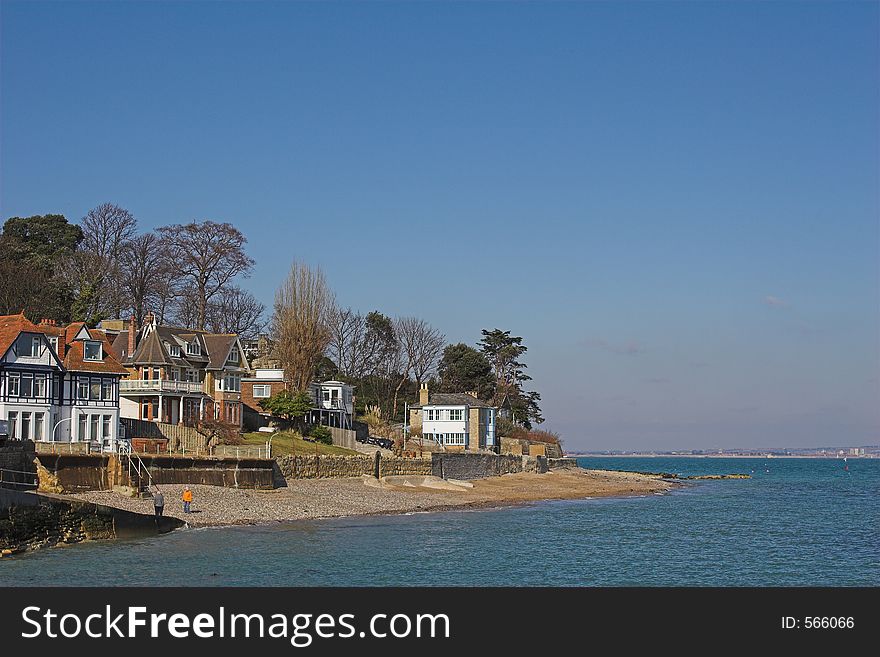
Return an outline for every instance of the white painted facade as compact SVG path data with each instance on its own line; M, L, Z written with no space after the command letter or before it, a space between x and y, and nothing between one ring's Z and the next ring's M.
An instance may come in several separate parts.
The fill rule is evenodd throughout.
M39 441L77 442L94 441L110 448L119 436L118 375L65 370L51 342L52 338L42 333L22 331L2 356L0 371L0 419L5 420L9 438ZM89 340L91 349L96 344L103 348L102 342ZM89 339L87 333L82 339Z

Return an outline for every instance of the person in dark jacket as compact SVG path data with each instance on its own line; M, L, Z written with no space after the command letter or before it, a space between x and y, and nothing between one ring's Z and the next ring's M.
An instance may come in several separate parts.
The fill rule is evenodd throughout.
M155 491L153 495L154 508L155 510L155 515L157 518L162 517L164 508L164 497L159 488L155 486Z

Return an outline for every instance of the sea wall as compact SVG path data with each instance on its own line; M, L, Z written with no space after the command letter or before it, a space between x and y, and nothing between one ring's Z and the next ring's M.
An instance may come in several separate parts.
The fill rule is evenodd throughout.
M520 472L524 470L524 457L513 455L500 455L476 453L450 453L432 453L432 474L443 478L469 480Z
M154 535L167 532L184 525L182 521L169 517L157 519L150 515L140 514L82 501L61 499L51 496L0 489L0 557L23 551L90 540L101 540Z
M273 461L269 459L224 457L226 458L197 457L174 455L141 455L141 459L148 470L154 483L201 484L235 488L270 489L274 488L273 477Z
M0 487L19 489L31 489L36 477L35 452L35 444L31 441L6 440L0 446Z
M273 461L269 459L227 457L219 458L160 454L156 455L141 455L141 460L149 472L152 483L202 484L237 488L274 489ZM35 467L39 476L39 491L54 493L70 493L94 490L108 490L116 486L131 486L137 483L130 478L127 464L115 454L39 454Z
M279 457L277 461L283 477L291 479L339 478L358 477L364 475L376 476L378 462L378 476L403 475L429 475L432 471L432 463L430 458L417 458L357 456L320 455L314 456L300 455Z

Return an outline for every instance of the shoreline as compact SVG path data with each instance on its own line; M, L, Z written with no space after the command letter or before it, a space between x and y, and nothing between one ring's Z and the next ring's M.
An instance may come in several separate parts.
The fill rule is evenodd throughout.
M261 525L320 519L456 511L501 509L544 501L616 497L644 496L663 493L679 488L684 484L665 480L655 475L596 470L555 470L544 474L518 473L471 481L473 487L457 491L439 490L413 486L366 486L362 478L295 480L288 481L288 487L267 491L225 488L203 485L189 485L194 494L193 513L184 514L178 501L184 485L170 484L160 486L166 498L165 515L181 519L191 528ZM93 491L68 495L72 499L94 502L141 513L153 513L152 500L126 497L111 491Z
M706 458L759 459L802 459L825 460L862 459L873 460L875 456L857 455L832 456L826 455L746 455L722 454L646 454L582 454L566 455L566 457L575 459L582 458L691 458L695 459Z

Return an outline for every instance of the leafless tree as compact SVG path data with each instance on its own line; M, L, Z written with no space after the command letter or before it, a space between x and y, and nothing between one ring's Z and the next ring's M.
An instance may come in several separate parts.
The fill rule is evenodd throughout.
M266 321L262 318L266 307L249 292L234 286L222 290L209 302L207 322L208 329L216 333L233 333L243 338L255 338L265 329Z
M255 262L243 252L247 240L241 232L229 223L217 223L209 221L167 226L158 229L177 277L182 282L192 283L196 307L194 329L205 330L209 302L238 276L248 276Z
M66 278L74 287L75 301L73 306L75 318L91 322L110 316L118 316L123 304L124 293L120 284L120 258L129 241L136 236L137 220L129 211L111 203L104 203L90 210L81 221L83 239L78 248L62 265Z
M129 240L121 250L119 260L119 278L122 296L122 308L132 311L138 324L142 324L145 314L151 310L156 314L158 306L163 306L161 292L172 280L171 270L164 253L161 241L155 233L145 233Z
M421 319L413 317L400 317L395 322L395 334L400 345L401 361L401 374L394 391L392 410L392 416L396 417L399 392L412 374L416 382L420 384L435 367L445 344L445 336Z
M276 346L276 354L284 370L288 388L295 392L305 392L312 381L318 361L322 358L329 341L328 318L334 306L334 297L326 282L322 271L318 267L314 269L303 263L294 262L286 279L276 293L272 330Z
M328 329L330 333L327 354L337 367L340 374L355 377L362 373L359 363L363 344L363 337L366 329L365 318L359 313L350 308L342 309L334 307L328 316Z

